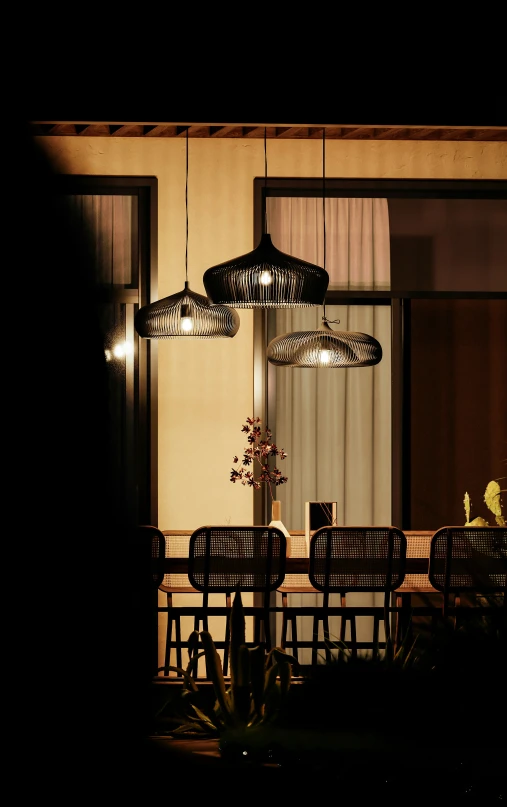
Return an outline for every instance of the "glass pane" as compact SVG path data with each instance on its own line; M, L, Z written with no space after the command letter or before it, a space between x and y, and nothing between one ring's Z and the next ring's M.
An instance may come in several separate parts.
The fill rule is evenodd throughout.
M79 211L84 225L88 228L91 235L91 241L95 251L94 258L98 271L98 282L108 287L137 288L138 268L138 239L137 226L133 226L133 222L138 220L138 200L136 196L99 194L101 195L87 194L68 197Z
M359 331L374 336L382 345L383 357L378 366L362 368L329 368L313 369L270 366L268 396L270 403L268 421L277 446L284 449L288 455L278 466L289 482L275 488L276 498L282 502L282 521L289 530L302 530L305 526L305 501L337 501L337 523L348 525L391 524L391 329L390 306L356 306L326 306L326 315L335 330ZM322 308L272 311L267 315L277 335L289 332L318 329L322 315Z
M391 266L392 288L401 291L507 291L507 201L482 199L403 199L388 199L391 246Z

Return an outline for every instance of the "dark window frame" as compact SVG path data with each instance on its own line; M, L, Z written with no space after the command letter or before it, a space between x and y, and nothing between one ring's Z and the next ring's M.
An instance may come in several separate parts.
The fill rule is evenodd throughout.
M475 291L364 291L330 290L326 295L325 304L345 303L352 305L390 305L392 313L392 522L402 526L410 521L410 450L410 299L507 299L507 292ZM254 246L258 243L264 230L266 218L266 199L273 196L312 197L427 199L507 199L507 180L471 180L340 178L303 178L256 177L254 181ZM266 358L266 347L270 340L267 311L254 308L254 411L265 422L270 408L270 375L273 371ZM268 523L268 504L266 492L262 490L262 495L254 502L254 524Z
M133 316L139 308L157 298L158 288L158 178L148 176L129 176L75 175L62 174L57 176L57 188L66 195L120 195L137 197L138 206L138 282L136 286L108 288L100 287L103 302L133 305ZM128 483L137 499L137 523L158 524L158 353L156 341L142 339L134 334L134 359L138 381L134 396L135 404L133 432L135 444L127 448L130 457L136 456L135 467L129 471Z

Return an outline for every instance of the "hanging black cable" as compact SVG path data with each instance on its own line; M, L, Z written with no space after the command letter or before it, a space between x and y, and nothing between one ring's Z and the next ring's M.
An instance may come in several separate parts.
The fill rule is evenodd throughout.
M329 282L328 274L323 268L282 252L275 247L267 230L267 206L266 204L263 233L259 245L252 251L233 260L222 263L207 269L202 279L209 299L214 303L230 305L236 308L290 308L322 305ZM264 126L265 186L265 194L267 187L267 130Z
M185 285L182 291L140 308L136 314L134 322L136 330L142 338L209 338L232 337L238 332L240 322L238 313L234 309L219 305L213 306L207 297L192 291L189 286L188 277L188 243L189 237L188 190L189 158L188 127L186 127L186 172L185 195L186 223L185 258Z
M382 349L378 341L371 336L358 332L333 331L328 322L339 322L339 320L327 320L324 297L322 323L318 330L288 333L275 337L267 346L267 357L269 362L277 366L308 368L364 367L378 364L382 357ZM325 127L323 127L322 146L323 183L322 188L323 212L323 223L324 269L326 265L325 165Z

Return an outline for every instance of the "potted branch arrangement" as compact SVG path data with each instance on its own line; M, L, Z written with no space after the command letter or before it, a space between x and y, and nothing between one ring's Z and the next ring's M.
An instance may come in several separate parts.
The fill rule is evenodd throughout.
M231 470L230 481L234 483L239 482L243 485L251 487L255 490L259 490L263 484L267 485L270 492L272 517L270 524L281 529L287 539L287 556L290 556L290 534L282 522L281 511L281 502L274 497L272 489L288 482L288 477L283 475L277 466L272 464L272 458L277 457L282 461L287 458L287 453L272 442L272 431L267 427L263 434L260 417L248 417L240 430L247 435L248 446L244 449L241 462L236 454L233 459L234 466ZM260 466L260 472L256 478L255 474L255 466Z

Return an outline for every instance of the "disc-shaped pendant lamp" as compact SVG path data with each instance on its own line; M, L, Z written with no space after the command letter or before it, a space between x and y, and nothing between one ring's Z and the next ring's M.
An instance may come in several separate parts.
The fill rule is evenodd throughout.
M267 358L270 363L277 366L309 368L365 367L378 364L382 358L382 349L380 343L373 337L360 332L336 331L332 329L326 316L324 302L324 314L321 325L318 330L287 333L273 338L267 348ZM323 129L323 215L324 247L324 267L326 248L325 209L325 129Z
M211 303L229 305L235 308L287 308L306 307L322 305L330 278L326 270L316 265L282 252L274 245L267 229L265 215L264 232L258 245L254 250L229 261L214 266L206 270L203 277L204 286ZM267 182L267 170L266 127L264 133L265 172L265 182Z
M189 338L209 338L232 337L238 332L240 322L238 313L234 309L221 305L211 305L207 296L195 292L190 289L188 281L188 127L186 133L186 239L185 270L186 278L183 290L139 309L134 320L136 331L142 337L150 339Z
M380 343L371 336L360 332L336 331L329 326L327 319L323 318L322 324L318 330L287 333L274 338L269 344L267 350L267 358L270 363L277 366L316 368L325 367L364 367L378 364L382 357L382 349Z

